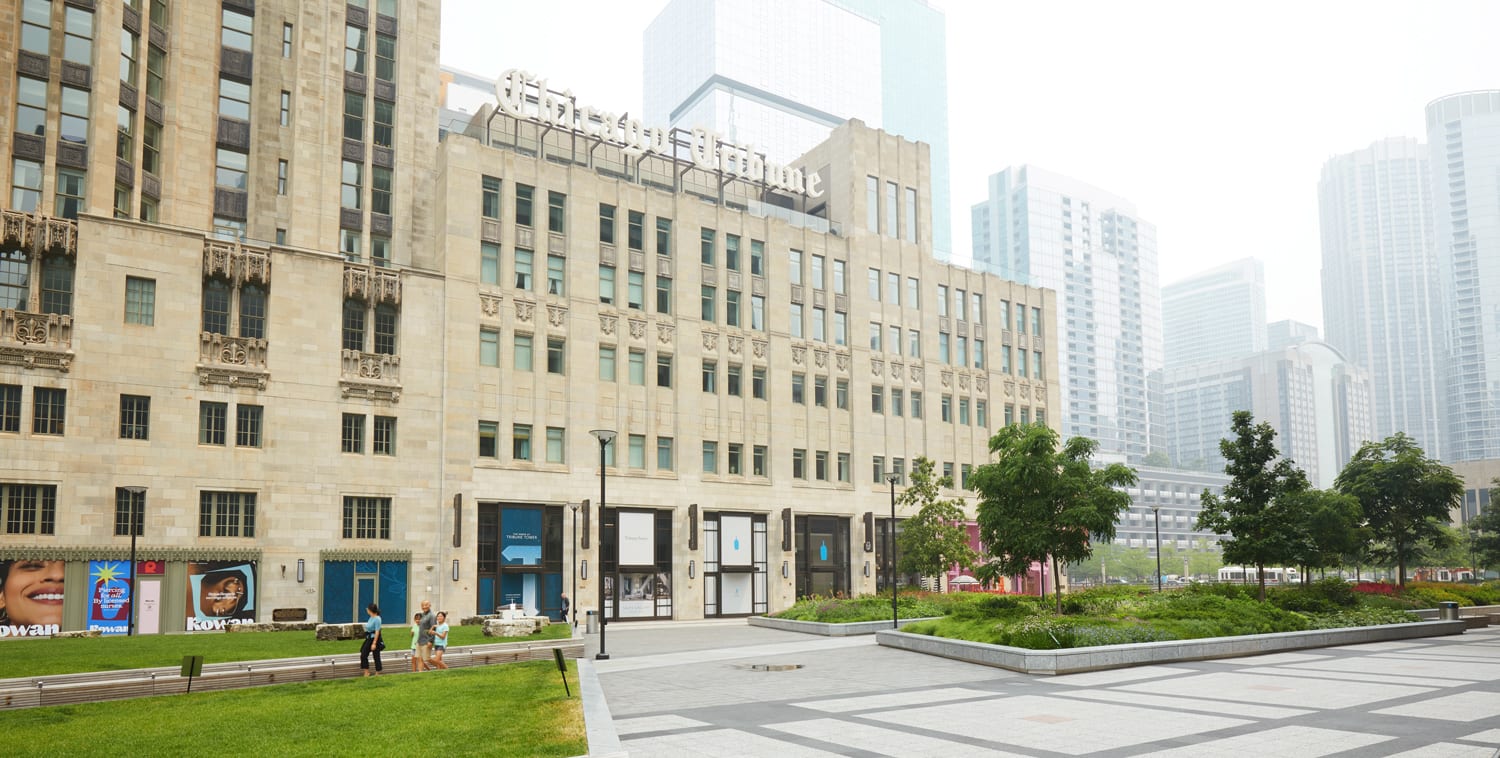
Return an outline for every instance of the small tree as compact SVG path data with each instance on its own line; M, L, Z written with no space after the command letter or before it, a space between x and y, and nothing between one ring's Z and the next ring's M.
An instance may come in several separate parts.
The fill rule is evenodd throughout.
M1301 526L1295 517L1296 505L1288 501L1288 496L1305 490L1309 487L1305 474L1289 460L1282 459L1273 442L1276 432L1268 423L1255 424L1249 411L1235 411L1232 417L1233 439L1220 440L1220 451L1226 461L1225 472L1232 477L1220 496L1204 490L1197 528L1232 537L1221 542L1223 561L1229 565L1254 565L1257 569L1260 601L1265 601L1265 566L1295 561Z
M1450 468L1426 456L1410 437L1400 432L1382 441L1364 443L1334 481L1338 490L1359 500L1372 535L1396 564L1398 585L1404 587L1407 564L1419 554L1422 542L1441 537L1441 527L1451 521L1450 511L1462 503L1463 483Z
M940 488L952 488L951 476L934 477L934 462L925 457L918 457L913 463L909 485L897 498L898 505L917 509L915 515L905 520L897 540L899 545L898 573L914 573L924 576L938 576L955 564L972 571L979 554L970 544L963 502L958 498L940 499Z
M993 462L979 466L970 477L972 489L979 493L978 518L981 542L1006 575L1025 573L1031 565L1052 559L1054 580L1059 575L1058 563L1076 563L1090 556L1094 542L1113 540L1117 516L1131 504L1129 496L1120 488L1137 482L1136 472L1119 463L1095 470L1089 461L1098 444L1093 440L1075 436L1059 449L1057 433L1043 424L1005 426L989 440ZM1058 613L1061 609L1061 594L1055 583Z
M1287 496L1287 515L1301 526L1301 533L1294 549L1293 561L1302 569L1302 581L1307 582L1311 569L1324 569L1340 565L1346 556L1369 542L1368 532L1361 525L1363 515L1358 501L1353 497L1329 490L1309 489Z
M1492 495L1491 506L1469 523L1469 535L1475 559L1478 564L1475 568L1500 565L1500 503L1496 503ZM1500 476L1491 481L1496 491L1500 491Z

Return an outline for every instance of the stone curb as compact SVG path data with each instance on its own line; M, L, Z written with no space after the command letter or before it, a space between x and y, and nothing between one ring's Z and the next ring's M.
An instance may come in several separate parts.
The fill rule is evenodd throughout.
M1462 621L1433 621L1327 630L1319 630L1051 650L1035 650L919 635L886 629L876 633L877 644L1030 674L1056 675L1146 665L1247 656L1283 651L1447 635L1463 634L1466 624Z
M884 630L891 631L891 620L877 621L842 623L829 623L782 619L763 616L752 616L747 619L749 625L802 633L834 637L869 635ZM930 620L940 617L899 619L900 627L918 621Z

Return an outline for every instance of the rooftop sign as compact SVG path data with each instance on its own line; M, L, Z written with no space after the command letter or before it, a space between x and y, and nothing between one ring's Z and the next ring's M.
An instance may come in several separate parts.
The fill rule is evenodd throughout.
M578 107L571 91L553 93L546 80L516 68L503 73L496 81L495 89L498 110L512 117L544 124L615 145L632 157L653 153L673 160L676 156L670 130L645 126L637 119L624 118L588 106ZM822 196L821 175L805 175L801 169L768 162L750 146L741 146L725 141L714 131L694 127L689 143L690 159L698 168L760 184L768 188L816 198ZM528 90L535 87L535 102L529 102Z

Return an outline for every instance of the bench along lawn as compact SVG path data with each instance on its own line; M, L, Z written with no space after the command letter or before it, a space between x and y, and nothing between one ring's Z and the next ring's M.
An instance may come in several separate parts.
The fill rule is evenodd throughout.
M1462 605L1490 604L1500 597L1500 583L1470 585L1409 584L1405 594L1396 594L1390 585L1359 585L1361 591L1338 579L1269 590L1266 603L1255 600L1255 585L1206 584L1160 593L1141 588L1103 587L1063 595L1063 615L1053 613L1051 598L1044 602L1029 596L965 593L902 597L899 610L901 618L942 617L902 626L904 632L1039 650L1393 624L1420 620L1408 610L1433 607L1437 600L1456 600ZM890 619L890 596L846 599L808 599L778 614L778 618L836 623Z
M183 655L204 655L204 664L358 653L362 640L319 641L313 631L285 631L277 632L232 632L61 639L31 638L0 641L0 678L14 678L98 671L107 671L180 665ZM452 626L449 647L570 638L572 628L566 624L550 624L529 637L484 637L479 625ZM410 624L384 627L388 663L410 647Z
M569 699L553 661L539 661L424 673L348 679L0 712L0 733L6 734L6 756L101 754L171 756L222 753L249 755L363 756L392 754L571 756L588 752L575 663L568 661ZM282 637L293 633L224 634L223 639ZM31 644L27 649L44 649L47 644Z

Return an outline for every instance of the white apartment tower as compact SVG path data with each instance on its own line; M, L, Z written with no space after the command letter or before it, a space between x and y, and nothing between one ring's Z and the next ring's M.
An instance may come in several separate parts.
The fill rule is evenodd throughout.
M1082 182L1022 164L989 177L989 199L972 207L974 268L998 274L1002 278L1057 291L1061 295L1055 324L1063 354L1059 362L1066 409L1062 424L1065 436L1084 436L1099 440L1101 453L1139 463L1151 450L1166 449L1160 422L1151 415L1152 374L1163 367L1161 310L1155 226L1140 218L1131 202Z
M1246 258L1195 275L1162 288L1162 306L1164 362L1168 368L1224 358L1242 358L1267 349L1264 266L1258 259Z
M1444 406L1440 373L1443 362L1440 289L1434 259L1432 214L1429 203L1428 148L1413 138L1388 138L1366 148L1330 159L1324 166L1319 186L1322 249L1324 321L1328 342L1371 373L1376 437L1383 438L1402 431L1415 439L1431 456L1442 457L1441 430Z

